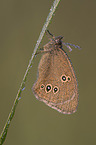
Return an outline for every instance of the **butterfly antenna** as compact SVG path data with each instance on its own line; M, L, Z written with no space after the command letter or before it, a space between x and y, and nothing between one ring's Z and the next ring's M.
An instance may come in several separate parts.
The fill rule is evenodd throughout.
M51 34L49 30L45 31L49 33L49 36L50 34L53 38L53 36L52 32Z
M49 40L55 40L55 36L52 33L51 34L49 30L44 31L46 32L46 34L48 36ZM49 35L51 35L53 39L50 38ZM48 35L48 34L50 34Z

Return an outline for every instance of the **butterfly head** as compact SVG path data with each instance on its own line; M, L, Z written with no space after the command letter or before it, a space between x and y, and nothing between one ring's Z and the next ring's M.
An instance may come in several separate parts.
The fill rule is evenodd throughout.
M55 43L55 45L62 45L62 41L63 37L61 36L57 36L59 37L55 37L54 41Z

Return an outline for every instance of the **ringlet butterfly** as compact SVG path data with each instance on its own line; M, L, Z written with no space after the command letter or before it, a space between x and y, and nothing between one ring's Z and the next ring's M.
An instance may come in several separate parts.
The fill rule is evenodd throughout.
M44 52L42 57L41 58L38 68L38 75L37 80L34 84L32 88L34 94L36 98L45 103L52 108L64 114L70 114L74 113L77 109L78 103L78 92L76 75L75 75L73 67L68 56L65 51L62 47L62 42L70 51L72 50L70 46L74 46L76 48L80 48L80 47L73 44L67 43L63 43L62 40L63 37L62 36L54 37L47 29L47 35L48 33L53 37L48 39L50 39L49 43L48 43L45 45L43 47L40 51L40 52ZM38 51L37 54L39 53Z

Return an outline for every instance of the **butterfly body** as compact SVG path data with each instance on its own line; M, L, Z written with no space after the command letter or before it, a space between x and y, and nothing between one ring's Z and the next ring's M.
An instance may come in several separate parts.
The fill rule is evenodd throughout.
M62 43L61 39L64 38L61 36L59 36L51 40L48 44L44 45L43 50L44 53L41 58L38 68L38 75L37 80L33 86L33 91L37 99L38 99L41 101L42 101L52 108L53 108L60 112L64 114L71 114L75 112L77 108L78 104L78 93L77 82L76 77L74 72L73 67L66 53L63 49L62 47Z

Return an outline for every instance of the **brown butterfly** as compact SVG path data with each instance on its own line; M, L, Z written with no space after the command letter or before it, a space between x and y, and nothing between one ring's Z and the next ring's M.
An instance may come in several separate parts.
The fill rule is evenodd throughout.
M64 114L71 114L75 112L77 108L78 104L78 92L76 75L75 75L73 67L64 49L62 48L62 41L61 41L63 37L62 36L54 37L47 29L47 32L52 36L52 40L50 37L50 42L43 46L43 49L39 52L44 52L42 57L41 58L38 68L38 74L37 81L34 83L33 88L32 88L36 98L45 103L49 106ZM66 47L67 46L70 51L71 51L71 47L69 46L74 46L75 48L79 48L81 47L68 43L63 43Z

